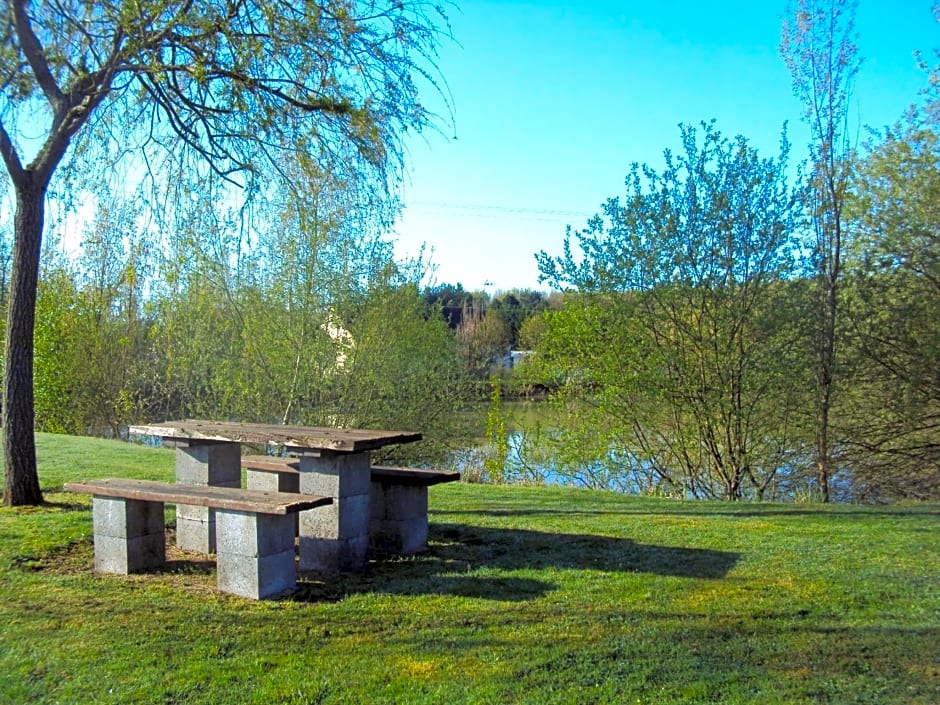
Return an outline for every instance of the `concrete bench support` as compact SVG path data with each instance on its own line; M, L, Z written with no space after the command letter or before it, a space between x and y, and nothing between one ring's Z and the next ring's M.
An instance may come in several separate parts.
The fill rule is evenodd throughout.
M295 525L293 513L327 505L332 501L328 497L177 484L122 479L111 479L79 483L66 483L65 490L92 494L96 571L123 574L157 568L165 563L165 543L164 502L214 508L217 540L217 587L221 591L253 599L273 598L293 591L297 585L294 549Z
M370 549L378 553L411 554L427 551L428 546L428 486L459 480L460 473L377 466L372 468L371 480L370 535Z
M295 516L262 514L224 510L216 510L217 547L217 585L219 590L254 599L273 597L291 592L296 588L295 543Z
M95 497L93 501L94 563L96 571L123 574L140 573L162 566L165 561L165 530L164 507L163 502L134 500L117 497Z

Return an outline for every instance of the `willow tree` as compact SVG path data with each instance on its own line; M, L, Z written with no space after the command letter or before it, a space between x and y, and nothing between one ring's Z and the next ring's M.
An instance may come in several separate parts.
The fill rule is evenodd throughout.
M14 238L3 377L4 500L9 506L42 502L35 459L32 358L37 282L47 198L54 175L67 160L82 174L95 174L96 158L102 172L113 169L114 155L128 154L156 179L179 180L179 174L161 173L156 154L170 154L191 168L199 162L251 194L264 190L284 151L299 150L353 162L382 189L400 165L404 132L428 127L434 117L419 100L419 87L434 89L436 47L447 27L441 10L419 0L153 0L62 0L50 4L11 0L0 9L0 150L15 197Z

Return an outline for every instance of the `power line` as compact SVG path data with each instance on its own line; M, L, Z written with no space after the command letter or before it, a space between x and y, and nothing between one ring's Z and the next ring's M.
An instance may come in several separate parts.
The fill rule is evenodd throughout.
M594 214L584 211L560 209L461 203L436 201L416 201L411 203L406 203L405 208L433 214L452 215L463 217L474 217L495 218L509 215L532 216L543 216L532 220L550 220L567 217L578 218L591 218Z

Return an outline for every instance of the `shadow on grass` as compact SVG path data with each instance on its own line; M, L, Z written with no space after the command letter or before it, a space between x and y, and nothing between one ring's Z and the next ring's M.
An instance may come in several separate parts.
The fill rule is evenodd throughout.
M407 560L392 567L387 564L378 564L369 574L348 574L332 577L323 577L311 574L298 576L297 590L283 599L295 602L339 602L353 594L376 593L391 595L426 596L435 595L517 602L540 598L558 587L549 581L509 576L443 574L445 569L440 563L423 561L419 565Z
M547 533L528 530L485 527L456 524L435 524L431 526L430 551L418 556L372 561L368 574L346 575L333 579L311 574L301 576L297 591L290 599L297 601L337 601L349 594L368 592L415 595L432 594L509 601L525 601L543 596L558 587L550 581L507 574L515 571L564 570L585 570L638 573L687 578L720 579L731 570L740 557L737 553L700 549L647 545L627 539L592 535Z
M583 534L560 534L525 530L455 524L433 524L432 539L444 543L440 550L450 553L453 560L461 560L460 556L472 564L508 570L554 568L647 573L665 576L716 579L724 577L740 557L737 553L703 549L647 545L629 539Z
M513 517L524 516L630 516L655 515L700 516L757 517L791 516L796 517L820 517L829 520L841 518L899 518L940 517L940 509L936 505L910 506L895 510L878 508L848 509L843 505L786 506L741 503L740 509L719 507L701 500L697 505L667 506L653 508L641 506L635 508L599 509L518 509L452 510L436 512L442 515L455 516Z

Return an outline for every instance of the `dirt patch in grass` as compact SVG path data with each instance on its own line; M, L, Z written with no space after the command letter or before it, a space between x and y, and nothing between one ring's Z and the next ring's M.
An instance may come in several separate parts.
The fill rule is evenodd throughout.
M163 566L146 573L128 575L121 578L138 583L162 584L197 594L216 593L216 564L214 558L206 555L181 551L176 545L175 529L168 527L166 531L165 562ZM94 551L93 540L89 537L75 541L41 556L20 559L18 568L60 576L86 576L94 574Z

